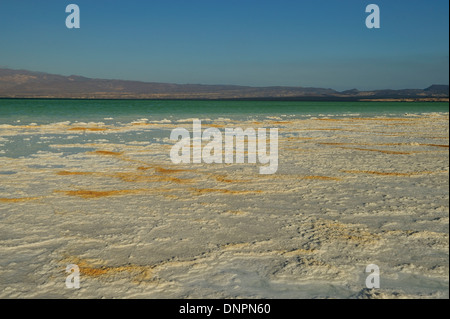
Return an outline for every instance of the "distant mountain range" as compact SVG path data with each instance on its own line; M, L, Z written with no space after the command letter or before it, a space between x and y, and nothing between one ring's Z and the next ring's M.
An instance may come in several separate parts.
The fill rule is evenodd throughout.
M388 100L415 101L449 101L449 85L432 85L425 89L415 89L360 91L356 89L341 92L331 89L303 87L286 87L282 86L264 87L253 87L247 86L225 85L177 84L118 80L96 79L73 75L66 76L22 70L0 69L0 98L63 98L86 99L248 99L271 100L354 100Z

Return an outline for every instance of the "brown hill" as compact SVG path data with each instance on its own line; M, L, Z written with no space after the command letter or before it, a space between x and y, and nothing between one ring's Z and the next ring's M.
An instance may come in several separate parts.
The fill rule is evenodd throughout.
M79 98L102 99L272 99L295 100L349 100L372 99L448 99L448 85L434 85L424 90L386 90L366 92L362 92L355 89L343 92L339 92L332 89L276 86L272 87L252 87L246 86L224 85L176 84L118 80L94 79L74 75L66 76L22 70L0 69L0 98Z

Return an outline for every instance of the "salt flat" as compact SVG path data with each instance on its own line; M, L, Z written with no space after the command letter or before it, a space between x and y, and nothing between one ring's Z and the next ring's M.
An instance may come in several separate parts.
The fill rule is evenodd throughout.
M258 175L259 164L171 164L169 153L174 142L168 139L170 130L193 125L190 119L153 122L145 120L119 125L66 122L42 125L0 125L0 146L15 140L18 146L29 138L36 148L23 147L17 156L6 154L0 158L0 298L448 298L449 276L449 113L382 117L298 118L282 117L240 121L220 118L209 123L217 127L275 127L279 129L279 168L275 175ZM374 263L380 267L381 288L369 290L365 285L365 267ZM77 264L80 269L80 289L68 289L65 285L67 264Z

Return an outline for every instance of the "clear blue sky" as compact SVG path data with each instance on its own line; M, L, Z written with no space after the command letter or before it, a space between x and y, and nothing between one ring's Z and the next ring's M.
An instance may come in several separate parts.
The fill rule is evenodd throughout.
M279 85L324 87L338 89L424 88L432 84L448 84L449 70L449 0L368 0L150 0L42 0L0 0L0 67L38 71L68 75L74 74L97 78L111 78L174 83L230 84L261 86ZM79 4L81 12L81 29L67 29L65 7L71 3ZM381 10L381 29L367 29L365 7L371 3L378 4Z

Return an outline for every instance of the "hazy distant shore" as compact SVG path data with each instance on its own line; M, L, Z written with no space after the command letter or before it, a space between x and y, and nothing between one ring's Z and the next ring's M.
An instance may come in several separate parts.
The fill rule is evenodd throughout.
M218 99L198 98L149 98L135 97L137 98L126 97L122 98L118 97L107 97L103 98L87 97L49 97L51 96L44 97L38 96L40 97L0 97L0 99L7 100L74 100L123 100L121 101L131 100L166 101L176 100L199 101L287 101L312 102L316 101L327 102L445 102L449 103L449 98L428 98L406 99L402 98L396 99L389 99L385 98L375 99L366 99L344 98L336 98L332 99L319 97L315 98L296 97L276 98L222 98Z
M0 69L0 98L80 99L112 99L185 100L231 100L290 101L394 101L449 102L449 85L432 85L423 89L390 89L363 91L355 89L340 91L329 88L290 86L276 86L258 87L234 85L175 84L170 83L147 82L124 80L96 79L73 75L66 76L22 70Z

